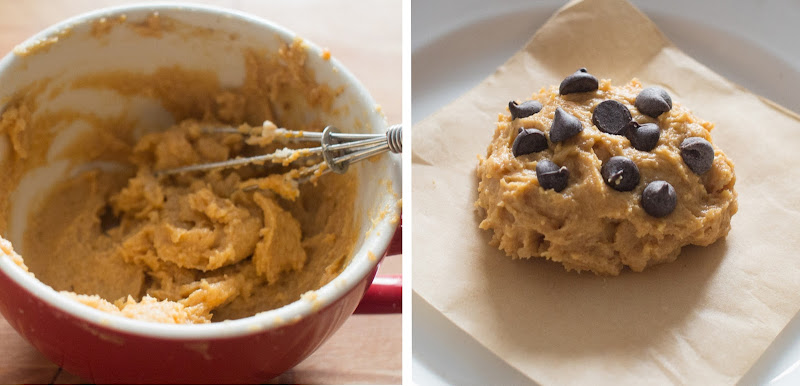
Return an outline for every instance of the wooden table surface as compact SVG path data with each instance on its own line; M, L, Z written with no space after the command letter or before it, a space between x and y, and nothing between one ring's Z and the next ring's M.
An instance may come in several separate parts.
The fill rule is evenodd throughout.
M401 76L402 0L217 0L197 2L244 11L280 24L322 47L326 48L364 83L381 106L390 123L401 122ZM359 383L394 384L401 383L401 315L355 315L349 318L343 327L313 355L290 371L265 383L332 383L336 384ZM62 20L91 10L135 2L120 0L75 0L67 2L39 0L0 1L0 53L8 53L19 43L41 30ZM0 315L0 384L73 384L86 382L62 370L39 353L10 327ZM401 273L401 256L386 257L380 273Z

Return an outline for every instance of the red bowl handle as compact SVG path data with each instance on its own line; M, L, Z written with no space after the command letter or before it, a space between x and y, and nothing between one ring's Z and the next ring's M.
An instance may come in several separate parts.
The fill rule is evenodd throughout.
M402 275L377 275L374 279L354 313L367 314L394 313L402 313ZM384 256L402 254L402 224L401 222L392 238Z
M402 313L402 275L377 275L374 279L355 311L355 313L366 314Z

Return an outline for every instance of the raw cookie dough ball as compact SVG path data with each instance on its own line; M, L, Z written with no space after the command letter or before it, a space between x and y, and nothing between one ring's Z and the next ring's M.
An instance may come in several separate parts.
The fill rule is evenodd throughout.
M731 217L737 210L733 164L711 140L713 124L699 119L678 103L673 104L668 93L662 89L649 89L640 97L644 87L635 79L625 86L613 87L609 80L601 80L596 90L588 86L585 91L560 92L557 86L544 89L530 98L542 104L538 112L527 115L502 113L485 158L481 157L477 171L480 180L476 205L485 217L479 227L492 231L492 244L513 258L541 257L562 263L567 270L591 271L597 274L618 275L625 266L638 272L649 266L675 260L683 246L692 244L706 246L728 234ZM512 154L512 146L520 132L529 133L537 130L550 139L546 149L535 152ZM553 141L554 117L576 118L583 129L560 141ZM557 165L567 171L564 189L553 189L550 182L541 180L541 163ZM637 106L651 106L654 99L667 101L656 111L641 111ZM566 79L573 83L592 76L583 69Z

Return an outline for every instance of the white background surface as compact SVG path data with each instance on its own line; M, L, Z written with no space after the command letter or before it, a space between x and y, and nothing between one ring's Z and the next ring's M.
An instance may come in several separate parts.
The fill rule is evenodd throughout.
M652 19L672 42L688 54L718 73L757 94L762 95L795 112L800 112L800 98L797 91L800 86L800 2L767 0L748 2L679 0L675 1L631 0L635 5ZM494 0L415 0L411 5L412 93L412 122L418 122L475 86L524 45L535 32L564 2L556 1ZM457 384L525 384L531 381L500 359L461 330L415 293L413 299L413 342L412 381L424 385ZM795 317L741 382L745 384L800 384L800 317Z

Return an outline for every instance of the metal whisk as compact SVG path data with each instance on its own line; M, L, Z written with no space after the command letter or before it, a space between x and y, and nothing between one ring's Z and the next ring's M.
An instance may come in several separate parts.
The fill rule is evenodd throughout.
M332 126L328 126L321 132L293 131L280 128L276 130L276 142L319 142L320 146L311 148L291 149L285 148L269 154L238 158L217 162L198 164L157 171L154 173L158 176L234 167L250 164L261 164L268 162L288 164L301 157L322 156L323 161L307 168L302 168L298 176L303 176L298 181L302 183L308 181L312 175L318 177L330 171L340 174L345 173L351 164L388 151L402 153L402 126L398 124L389 127L385 134L360 134L342 133ZM244 134L237 129L229 127L204 130L209 133L229 133Z

